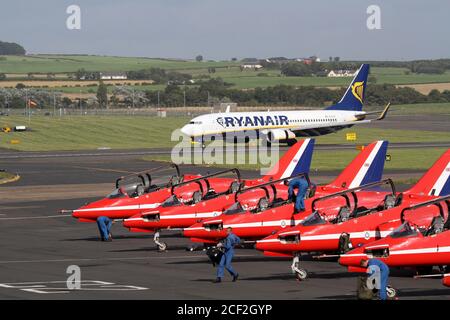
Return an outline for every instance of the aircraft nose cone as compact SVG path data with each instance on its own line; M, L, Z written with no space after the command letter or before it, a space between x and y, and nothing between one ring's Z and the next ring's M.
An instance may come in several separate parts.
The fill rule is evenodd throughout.
M362 259L368 259L366 258L368 257L363 254L355 256L353 255L344 254L339 257L338 263L343 266L359 266Z
M134 217L136 218L132 218L126 219L123 221L123 225L125 228L129 228L138 227L142 221L141 219Z
M201 230L202 226L201 224L195 224L188 228L185 228L182 233L183 233L183 236L188 237L195 237L201 235L203 230L202 229Z
M130 220L128 219L126 219L122 222L124 227L127 228L131 227L132 226Z
M265 249L265 244L263 242L259 241L257 241L255 247L257 250L264 251Z
M189 125L186 125L182 127L180 131L185 135L190 137L192 136L192 132L191 128L192 129Z

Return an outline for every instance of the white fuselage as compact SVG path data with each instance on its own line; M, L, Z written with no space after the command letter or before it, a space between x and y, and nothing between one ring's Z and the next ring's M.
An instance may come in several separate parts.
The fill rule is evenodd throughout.
M193 119L180 130L187 136L194 137L217 135L228 133L236 133L244 131L259 131L264 134L278 130L286 130L294 134L297 131L319 128L346 126L362 122L361 116L366 113L361 111L323 110L309 110L307 111L280 111L258 112L235 112L208 114L199 116Z

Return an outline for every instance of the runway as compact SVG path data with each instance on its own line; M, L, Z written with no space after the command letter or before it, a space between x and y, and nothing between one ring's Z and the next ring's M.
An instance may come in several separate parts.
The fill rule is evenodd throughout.
M189 252L184 249L190 244L178 231L163 232L162 236L169 247L169 252L157 253L150 234L129 233L117 222L113 227L114 242L99 242L97 225L77 222L69 216L58 214L58 210L76 208L105 194L112 190L114 179L120 174L139 171L161 165L157 163L142 161L139 156L123 155L119 156L94 156L6 159L2 159L2 168L20 168L21 180L0 187L0 239L2 246L0 253L0 299L234 299L355 299L356 275L348 273L334 261L313 261L307 258L303 265L310 272L310 279L298 283L290 272L290 260L264 257L261 253L250 249L238 249L234 265L240 274L240 280L233 284L228 276L222 284L212 284L216 272L203 252ZM391 284L399 290L400 299L450 299L450 290L443 287L438 279L413 280L411 271L392 271ZM66 284L68 278L67 269L71 264L81 268L81 290L68 290ZM181 169L185 172L204 173L213 169L209 168L188 166ZM255 171L242 171L245 178L257 176ZM327 182L332 177L317 175L314 179Z

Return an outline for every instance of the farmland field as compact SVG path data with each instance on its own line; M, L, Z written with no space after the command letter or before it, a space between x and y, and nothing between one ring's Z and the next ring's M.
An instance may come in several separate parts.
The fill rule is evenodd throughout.
M298 86L315 86L336 87L347 86L350 81L350 77L340 78L314 77L288 77L281 75L279 70L247 70L241 71L239 67L240 62L225 61L211 62L207 61L201 62L190 60L177 60L146 58L76 55L29 55L27 56L2 56L0 60L0 73L4 73L20 82L27 78L27 73L34 73L36 77L46 77L46 73L55 73L58 80L62 80L66 73L76 71L82 68L88 71L113 72L136 70L157 67L191 74L195 79L209 77L221 77L227 82L232 83L234 88L243 89L272 86L279 84ZM373 67L370 75L375 77L377 83L406 85L438 83L445 84L443 88L448 88L447 84L450 83L450 71L441 75L415 74L408 73L407 68L398 68L388 67L384 68ZM71 88L63 88L59 86L54 90L60 90L64 92L69 92ZM215 67L215 73L208 73L208 67ZM89 89L83 87L82 92L86 93ZM152 86L147 87L151 90L156 88ZM429 90L429 86L422 90Z
M30 55L26 56L3 56L6 60L0 59L0 72L5 73L25 74L30 73L49 73L47 72L59 73L74 72L82 68L88 71L126 71L157 67L167 69L181 69L206 68L210 66L219 67L229 65L239 65L238 63L228 62L201 62L181 60L158 59L146 58L121 57L103 56L72 55Z

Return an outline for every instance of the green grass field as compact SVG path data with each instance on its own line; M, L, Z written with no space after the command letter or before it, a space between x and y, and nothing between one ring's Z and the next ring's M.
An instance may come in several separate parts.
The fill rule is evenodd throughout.
M414 104L392 105L389 114L412 114L410 115L419 114L435 114L450 115L450 103L426 103L422 104Z
M119 57L103 56L73 55L29 55L27 56L3 56L6 60L0 60L0 73L15 73L13 74L41 73L45 74L49 72L58 73L74 72L82 68L88 71L127 71L143 69L155 67L167 69L176 69L180 70L187 69L207 68L211 66L218 68L231 65L239 65L239 62L232 62L228 61L224 62L201 62L181 60L156 59L150 58Z
M141 148L168 147L174 144L170 140L172 130L185 124L189 119L181 117L159 118L136 116L66 116L62 118L54 117L34 116L29 123L28 118L23 116L11 116L0 120L2 125L16 125L20 124L27 125L32 131L19 133L13 132L6 134L0 132L0 147L26 151L74 150L93 149L104 147L118 149ZM20 144L10 144L11 140L19 140Z
M0 126L27 125L32 131L22 132L0 133L0 148L7 148L26 151L71 150L93 149L104 147L119 149L151 148L160 147L170 147L178 143L170 141L172 131L181 127L191 119L187 117L175 117L161 118L141 116L78 116L48 117L50 116L31 116L31 122L24 116L18 116L0 117ZM340 131L334 134L327 135L315 138L318 144L366 144L379 139L385 139L391 142L427 142L450 141L450 132L442 132L372 128L368 126L356 126L352 128ZM424 113L432 113L449 114L450 104L408 105L396 106L392 108L397 114ZM346 132L354 132L358 135L356 143L345 141ZM19 140L19 144L11 144L11 140Z
M388 154L391 156L391 160L385 162L385 171L412 170L427 170L446 150L446 148L438 148L408 149L394 149L388 150ZM320 173L324 173L344 169L356 156L360 152L356 150L340 150L334 151L322 150L314 152L311 167L311 172ZM246 155L245 164L216 164L206 161L200 162L201 160L195 163L213 167L224 168L232 168L237 167L241 169L252 170L259 170L265 166L260 163L254 164L249 164L248 155ZM170 155L158 155L156 156L146 156L142 159L149 161L173 162ZM278 157L273 160L275 163ZM238 158L235 155L235 160Z

